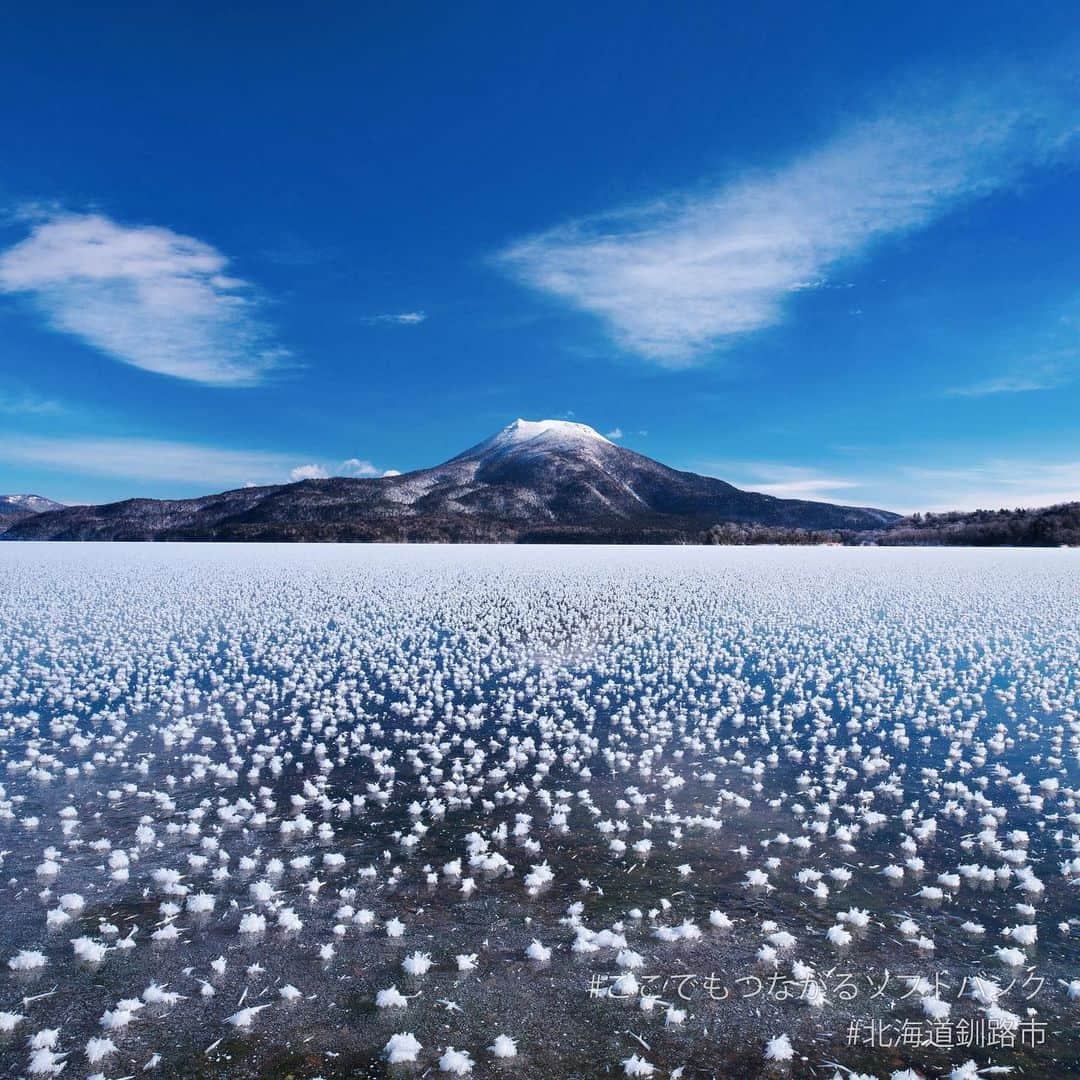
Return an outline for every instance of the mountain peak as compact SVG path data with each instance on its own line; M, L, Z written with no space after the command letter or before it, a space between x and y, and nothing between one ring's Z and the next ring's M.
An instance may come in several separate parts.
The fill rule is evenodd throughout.
M611 442L590 426L570 421L553 419L529 420L518 418L494 435L458 456L455 461L467 461L544 456L552 452L589 450L615 446Z
M606 443L610 441L588 425L561 419L545 419L534 421L517 418L499 434L519 439L530 439L545 434L553 434L568 438L590 438Z
M583 442L592 441L610 445L610 441L593 428L585 424L560 419L545 419L534 421L518 418L487 442L501 445L520 444L540 439L549 444L577 445Z

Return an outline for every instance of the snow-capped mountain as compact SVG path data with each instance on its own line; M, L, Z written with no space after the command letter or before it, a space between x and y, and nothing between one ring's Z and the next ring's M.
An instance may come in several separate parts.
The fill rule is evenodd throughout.
M574 528L599 525L620 530L624 524L633 529L734 521L819 528L878 528L895 517L887 512L784 499L742 491L723 481L673 469L608 440L588 425L557 420L529 421L518 419L501 431L440 466L399 477L398 492L413 506L433 513L489 517L534 526Z
M601 446L611 447L615 445L588 425L564 420L553 420L529 421L519 418L493 436L452 460L471 459L481 457L491 459L510 455L531 456L564 451L597 452Z
M190 500L135 500L94 507L65 508L21 521L4 535L9 538L126 539L177 538L235 539L516 541L531 540L699 540L704 530L720 522L752 523L792 528L865 530L880 528L898 517L886 511L780 498L741 490L721 480L672 469L611 441L584 424L558 420L517 420L491 437L437 467L375 479L334 478L234 491Z

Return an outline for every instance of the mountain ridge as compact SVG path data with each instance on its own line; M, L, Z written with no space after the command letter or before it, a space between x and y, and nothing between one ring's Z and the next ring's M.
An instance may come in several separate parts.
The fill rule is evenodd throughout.
M739 489L725 481L674 469L613 442L588 426L567 421L518 419L492 436L439 465L402 474L372 478L331 477L256 488L242 488L187 500L132 499L103 505L54 509L15 522L3 535L8 539L390 540L491 541L521 542L559 537L593 540L698 541L702 530L723 521L789 528L865 530L879 529L900 517L890 511L777 497Z
M64 504L37 494L29 493L0 495L0 531L18 521L42 512L64 508Z

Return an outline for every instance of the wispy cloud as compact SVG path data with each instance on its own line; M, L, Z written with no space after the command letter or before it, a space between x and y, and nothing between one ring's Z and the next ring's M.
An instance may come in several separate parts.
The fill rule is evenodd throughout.
M1011 185L1029 169L1073 153L1077 130L1075 82L1049 64L1037 73L994 71L993 76L964 87L927 81L840 131L817 148L775 169L732 177L694 194L673 194L651 203L565 224L517 242L501 253L499 261L523 282L603 319L620 345L666 367L684 366L739 337L779 322L790 294L821 285L830 271L885 238L929 224L959 203Z
M967 510L1046 506L1080 499L1080 461L1042 461L1023 458L1001 458L946 466L898 465L873 464L839 472L766 461L736 461L703 463L698 470L721 478L741 488L782 497L875 506L902 512Z
M0 413L8 415L39 416L55 416L61 414L65 411L63 406L57 401L28 394L0 389Z
M20 434L0 436L0 455L9 464L17 463L53 470L78 474L120 478L143 482L183 483L207 490L246 484L269 484L287 482L297 458L283 453L243 450L176 441L115 437L34 437Z
M1026 393L1054 389L1072 382L1080 375L1080 351L1075 344L1080 326L1077 311L1078 304L1074 304L1051 321L1050 325L1034 332L1035 341L1026 348L1011 347L1012 356L1021 356L1021 361L1014 360L994 375L946 390L946 395L956 397L983 397L1002 394Z
M606 438L613 441L621 440L624 436L623 430L620 427L616 427L604 434Z
M836 497L851 489L862 487L862 483L856 479L823 473L812 468L771 462L731 462L727 463L713 463L707 467L710 473L717 475L739 487L779 497L816 500Z
M807 477L802 479L754 484L754 490L782 498L819 500L834 496L848 489L860 487L860 484L834 477Z
M427 315L422 311L409 311L400 313L387 313L367 316L362 319L364 323L372 324L417 325L426 321Z
M1047 370L1042 372L1022 373L993 377L964 386L950 388L947 392L949 396L968 397L983 397L1001 394L1024 393L1057 388L1070 380L1068 375L1058 370Z
M260 316L261 299L248 283L228 273L228 258L207 243L157 226L126 226L101 215L36 211L28 237L0 253L0 292L27 295L52 328L75 336L113 358L145 370L214 386L248 386L259 382L269 370L287 357Z
M1036 507L1080 500L1080 461L1044 462L1019 459L996 459L967 466L947 468L905 467L900 471L915 483L915 493L906 501L919 509L936 511Z
M178 441L117 437L43 437L11 434L0 436L0 457L8 464L20 464L69 473L126 479L138 482L182 483L202 491L249 485L277 484L332 476L372 477L397 474L392 470L381 470L369 462L353 458L331 467L316 463L296 464L296 456L279 452L235 449Z

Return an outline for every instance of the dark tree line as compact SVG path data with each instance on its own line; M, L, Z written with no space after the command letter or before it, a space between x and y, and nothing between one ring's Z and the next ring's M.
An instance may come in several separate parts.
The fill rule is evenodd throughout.
M914 546L1002 546L1047 547L1080 545L1080 501L1036 509L1008 509L916 514L900 519L884 529L869 531L832 530L823 531L721 522L711 527L703 536L705 544L810 544L839 543L849 545Z
M895 523L874 540L880 544L918 544L986 546L1031 546L1042 547L1080 544L1080 502L1072 502L1038 509L1021 508L935 514L916 514Z
M854 532L835 530L811 530L792 527L782 527L733 522L715 524L705 533L705 543L712 545L753 545L768 544L805 545L857 543L877 533Z

